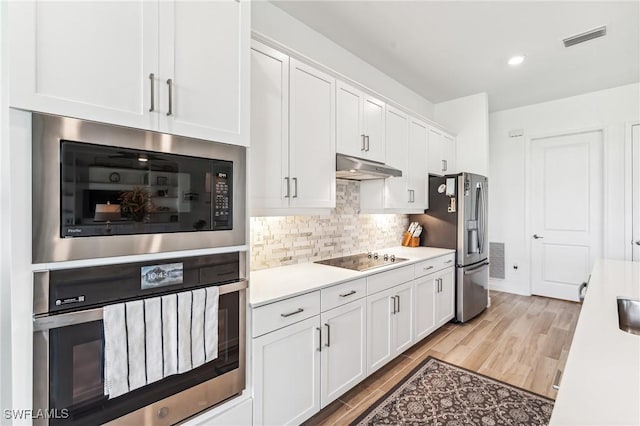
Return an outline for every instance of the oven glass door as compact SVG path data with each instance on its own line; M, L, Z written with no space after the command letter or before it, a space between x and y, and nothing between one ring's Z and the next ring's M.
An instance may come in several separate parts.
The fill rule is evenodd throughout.
M186 373L171 376L110 400L104 394L104 342L103 325L101 320L52 329L49 333L49 410L68 410L68 418L51 419L49 425L100 424L117 418L157 401L238 368L239 364L239 295L238 291L220 295L219 301L218 330L218 358Z
M61 145L60 238L73 238L94 236L226 230L232 229L232 162L116 147L112 147L62 140Z

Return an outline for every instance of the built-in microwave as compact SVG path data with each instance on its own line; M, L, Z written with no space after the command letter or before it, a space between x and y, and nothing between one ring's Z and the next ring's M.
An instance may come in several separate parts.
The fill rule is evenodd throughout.
M245 244L245 149L241 147L62 117L34 113L32 117L33 145L33 263L240 245Z

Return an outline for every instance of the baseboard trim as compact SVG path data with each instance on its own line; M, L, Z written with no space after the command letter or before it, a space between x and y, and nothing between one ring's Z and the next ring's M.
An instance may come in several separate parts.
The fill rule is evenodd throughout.
M520 286L505 280L490 279L489 284L489 291L493 290L503 292L520 295L527 296L531 296L531 293L528 291L523 291L523 289L519 288Z

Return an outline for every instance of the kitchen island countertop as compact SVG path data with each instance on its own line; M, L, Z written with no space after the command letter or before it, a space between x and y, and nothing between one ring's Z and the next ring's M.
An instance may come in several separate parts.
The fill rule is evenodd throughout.
M423 247L410 248L406 247L393 247L385 249L376 250L379 254L386 253L409 259L406 261L387 265L360 272L353 270L318 264L311 262L266 269L250 272L250 292L249 303L253 308L348 281L364 277L392 269L410 265L425 260L456 252L450 249Z
M580 314L550 422L551 426L568 425L640 425L640 336L621 331L618 326L617 297L621 296L636 299L640 298L640 263L608 260L600 260L596 264L592 273L587 292Z

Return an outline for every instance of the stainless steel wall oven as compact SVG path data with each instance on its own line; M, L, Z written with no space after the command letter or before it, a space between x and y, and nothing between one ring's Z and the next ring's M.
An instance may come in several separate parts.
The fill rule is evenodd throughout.
M33 113L33 263L227 246L245 244L245 149L241 147L55 116Z
M40 424L59 425L82 425L110 423L140 425L169 425L189 417L241 392L245 384L245 339L246 281L241 278L238 253L212 255L102 266L36 272L34 284L34 408L69 414L48 420L41 420ZM175 374L111 399L105 395L105 335L103 325L103 309L111 304L149 298L203 288L218 286L219 298L217 323L218 341L217 358L182 374ZM160 268L164 265L180 265L181 282L149 288L141 284L141 271Z

